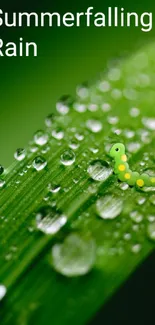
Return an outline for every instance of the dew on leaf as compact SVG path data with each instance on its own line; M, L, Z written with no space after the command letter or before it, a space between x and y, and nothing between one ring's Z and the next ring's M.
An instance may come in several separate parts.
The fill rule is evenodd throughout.
M0 301L3 299L7 292L7 291L6 287L2 284L0 284Z
M70 149L66 150L62 153L60 160L63 165L68 166L72 165L75 161L75 153Z
M67 221L67 217L58 211L54 208L50 206L43 206L45 207L41 207L36 214L36 228L45 234L50 235L57 233L66 223Z
M0 188L3 188L6 183L5 180L1 179L0 180Z
M142 122L144 126L148 128L150 130L154 131L155 129L155 118L151 117L153 118L144 117L143 119L142 117Z
M136 211L132 211L130 214L130 217L132 220L133 221L136 223L140 223L143 219L143 215L138 211L134 210Z
M69 95L65 95L61 97L56 104L56 108L58 112L62 115L64 115L68 114L69 111L73 101L71 97Z
M85 112L87 108L86 105L87 104L75 102L73 105L73 107L75 110L76 111L80 113L81 113Z
M64 138L64 132L62 128L59 127L57 128L52 131L52 135L55 139L60 140Z
M142 247L141 244L137 243L137 244L132 245L131 250L131 252L135 254L139 253Z
M48 140L48 133L47 135L44 131L40 130L36 132L34 136L34 141L37 145L42 146L46 144L47 144Z
M149 239L155 241L155 222L148 224L147 230L147 234Z
M23 161L21 160L25 159L26 155L26 153L25 149L19 148L18 148L14 154L14 158L18 161Z
M123 209L123 201L121 198L121 197L114 195L105 195L97 200L96 205L96 209L97 213L101 218L106 219L113 219L119 216L121 213Z
M95 160L91 162L88 167L87 170L88 173L91 178L96 181L105 181L112 173L112 169L106 161L100 160Z
M129 109L131 110L129 112L130 116L135 118L139 116L140 115L140 111L139 108L133 107Z
M108 103L103 103L101 106L102 111L105 112L109 112L111 109L111 105Z
M47 165L47 162L45 158L41 156L38 156L34 158L32 165L35 170L40 171L44 169Z
M48 115L45 119L45 125L50 128L53 124L55 119L55 118L54 114L52 114Z
M48 187L49 192L54 193L58 193L59 192L61 188L60 185L55 184L51 183L50 184L49 182Z
M72 277L81 276L87 274L93 267L95 262L96 254L96 247L94 239L93 239L89 237L87 238L75 233L71 233L65 238L64 242L59 244L55 244L52 249L52 256L53 266L56 271L63 275L68 277Z
M101 131L102 129L102 123L100 121L96 120L87 120L86 125L88 129L94 133L97 133Z

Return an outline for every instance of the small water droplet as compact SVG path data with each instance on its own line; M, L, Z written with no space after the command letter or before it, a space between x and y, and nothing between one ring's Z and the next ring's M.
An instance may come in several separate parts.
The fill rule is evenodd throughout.
M67 217L66 216L62 214L54 208L49 206L45 206L45 207L40 208L38 212L36 214L36 225L37 229L48 235L51 235L56 233L65 225L67 221Z
M23 161L21 160L25 159L26 155L26 153L25 149L19 148L18 148L15 153L14 156L14 158L18 161Z
M136 223L140 223L143 219L143 215L138 211L132 211L130 214L130 218Z
M54 193L58 193L59 192L61 188L60 185L50 183L49 182L48 187L49 192Z
M129 187L129 185L127 183L123 182L120 183L120 188L124 191L128 189Z
M119 196L111 195L107 195L97 200L96 205L96 209L99 216L104 219L113 219L120 215L123 209L123 201Z
M86 124L87 128L93 132L93 133L97 133L101 131L102 129L102 123L100 121L96 120L87 120Z
M109 112L111 109L111 105L108 103L103 103L101 106L102 111L105 112Z
M53 266L57 272L58 272L65 276L70 277L81 276L86 274L91 270L94 265L96 256L96 247L94 239L88 237L88 238L83 237L80 235L75 233L67 236L62 244L55 244L52 249L52 254Z
M45 158L41 156L38 156L34 158L32 165L35 170L40 171L44 169L46 167L47 163L46 159Z
M79 144L76 140L72 140L70 144L69 145L70 148L74 150L78 149L79 145Z
M46 144L47 144L48 140L48 136L44 131L40 130L36 132L34 136L34 141L37 145L42 146Z
M0 284L0 301L3 299L6 294L7 290L5 286L2 284Z
M147 228L147 230L148 238L154 241L155 241L155 222L151 223L150 223Z
M68 149L69 150L65 150L61 156L61 159L60 160L63 165L68 166L72 165L75 161L75 154L72 150Z
M60 140L64 138L64 132L62 128L59 127L57 128L52 131L52 135L55 139Z
M154 205L155 205L155 194L151 195L151 197L149 199L150 202Z
M139 116L140 112L140 110L138 108L134 107L132 107L129 112L129 113L131 117L135 117L135 118Z
M52 126L55 119L55 118L54 114L51 114L47 116L45 120L45 124L47 127L51 127Z
M0 188L3 188L6 183L5 180L1 179L0 180Z
M135 244L131 247L131 252L135 254L139 253L142 247L141 248L141 244L137 244L139 243Z
M64 115L68 114L68 113L73 101L71 97L69 95L65 95L61 97L57 103L56 106L57 111L62 115Z
M155 129L155 118L151 117L153 118L144 117L143 119L142 117L142 122L144 126L148 128L150 130L154 131Z
M93 180L98 181L105 181L112 173L112 169L106 161L99 160L95 160L91 162L87 169L87 171L89 175Z

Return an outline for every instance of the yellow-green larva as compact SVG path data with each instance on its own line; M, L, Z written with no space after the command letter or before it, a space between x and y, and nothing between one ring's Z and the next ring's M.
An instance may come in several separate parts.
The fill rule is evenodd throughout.
M115 163L114 169L114 173L117 174L119 180L127 182L130 186L134 186L134 185L141 188L145 186L155 186L155 176L153 177L151 177L145 173L140 175L138 172L135 172L131 171L127 162L127 157L125 153L125 146L121 143L115 143L117 144L113 145L110 151L110 156L114 159Z

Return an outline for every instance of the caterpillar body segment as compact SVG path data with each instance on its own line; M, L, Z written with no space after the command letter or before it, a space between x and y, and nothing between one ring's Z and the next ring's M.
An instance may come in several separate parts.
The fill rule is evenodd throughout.
M127 157L125 153L125 146L121 143L115 143L117 144L113 145L110 151L110 156L114 159L115 163L114 168L114 173L119 177L117 178L121 181L124 181L130 185L131 186L136 186L140 188L144 187L145 186L149 187L151 186L155 186L155 175L154 177L150 177L148 174L144 173L140 175L138 172L134 172L129 168L129 164L127 162Z

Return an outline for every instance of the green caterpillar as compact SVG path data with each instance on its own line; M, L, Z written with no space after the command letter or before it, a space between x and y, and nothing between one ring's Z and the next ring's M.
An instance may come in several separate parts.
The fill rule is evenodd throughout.
M144 187L145 186L155 186L155 175L154 177L150 177L148 174L144 173L140 175L138 172L135 172L131 171L127 162L127 157L125 153L125 147L122 143L118 143L114 145L113 145L110 151L110 155L114 160L115 161L114 172L118 176L118 180L127 182L130 186L136 186L140 188Z

